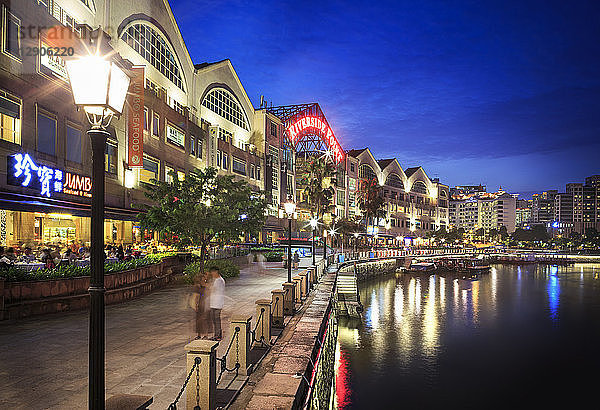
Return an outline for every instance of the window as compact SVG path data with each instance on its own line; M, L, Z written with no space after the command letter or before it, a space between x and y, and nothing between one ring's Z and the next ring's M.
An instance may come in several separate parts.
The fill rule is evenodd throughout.
M219 150L217 150L216 155L216 166L219 167L221 166L221 151Z
M273 122L271 122L270 125L270 134L273 136L277 136L277 124L276 124Z
M182 115L186 115L185 114L184 106L177 101L173 99L173 109Z
M195 138L194 136L190 136L189 143L190 151L190 155L191 155L195 156L196 142Z
M248 131L249 129L245 114L235 97L228 91L222 88L215 88L209 91L202 102L202 105L234 124Z
M414 192L423 194L427 194L428 192L428 190L424 182L422 181L417 181L412 185L411 192Z
M222 168L226 170L229 170L229 165L228 154L224 152L222 154Z
M177 176L179 181L184 181L185 179L185 172L181 171L178 170L177 172Z
M82 157L82 135L80 130L69 125L66 125L66 142L67 148L66 159L73 162L81 163Z
M338 190L337 193L337 205L341 206L345 206L345 191L341 190Z
M261 170L260 166L257 166L256 169L256 178L257 180L261 180Z
M149 109L145 107L144 110L144 131L149 131L150 121L150 111Z
M21 100L0 89L0 131L1 139L7 141L18 144L21 143L20 133L21 129L21 122L20 118L21 114Z
M20 19L10 12L8 9L4 8L5 14L3 44L3 51L8 54L16 58L21 59L20 28Z
M170 124L167 124L166 129L166 140L171 143L180 147L183 148L185 147L185 133L179 129Z
M152 126L152 134L157 137L159 137L160 133L160 118L158 114L154 113L153 117Z
M159 173L160 165L160 161L144 154L143 161L143 167L140 171L140 182L151 184L151 179L159 180Z
M168 183L173 183L174 178L173 177L174 172L175 172L174 168L171 167L167 165L165 167L165 181Z
M219 128L218 133L218 138L222 140L227 143L230 143L233 139L233 133L221 128Z
M236 158L234 155L232 158L232 168L233 172L243 175L246 175L246 163L244 160Z
M351 172L355 172L355 165L354 163L350 163L350 170Z
M374 180L377 181L377 177L371 166L367 165L368 164L364 164L359 166L359 178L365 180L370 181Z
M287 182L286 191L288 195L294 195L293 179L292 175L287 175Z
M278 189L279 176L279 172L278 168L274 167L272 171L272 189L276 190L277 189Z
M200 138L198 138L197 141L197 156L198 158L202 158L203 152L203 140Z
M56 118L48 114L43 113L38 110L37 119L37 150L51 155L55 155L56 143L56 136L57 122Z
M178 64L175 56L167 42L159 32L152 27L143 23L132 24L123 34L122 38L126 43L157 69L174 84L184 91L183 81Z
M252 179L256 179L256 168L254 164L250 164L250 178Z
M397 174L393 173L389 174L386 180L386 185L396 188L404 189L404 185L401 179Z
M106 141L105 156L105 171L111 174L117 174L118 150L118 142L110 139Z

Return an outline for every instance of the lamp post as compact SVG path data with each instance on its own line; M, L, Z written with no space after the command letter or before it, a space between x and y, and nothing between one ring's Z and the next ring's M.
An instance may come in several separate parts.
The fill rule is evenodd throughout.
M355 233L353 234L354 238L354 255L353 259L356 259L357 257L357 243L359 235L358 233Z
M91 139L92 159L91 243L90 256L91 277L89 290L90 298L89 344L89 409L105 409L105 347L104 270L104 195L105 151L106 139L110 135L106 130L114 116L118 116L122 113L130 81L126 73L115 64L99 56L94 55L67 61L66 66L75 104L79 107L83 108L91 126L87 133Z
M288 216L288 258L287 262L288 272L288 283L292 283L291 270L291 263L292 259L291 252L291 241L292 221L293 215L295 211L296 205L291 197L290 197L286 203L284 203L284 207L285 211Z
M316 247L315 244L315 231L318 225L318 221L317 219L313 217L310 221L310 225L312 229L312 265L316 265L315 258Z

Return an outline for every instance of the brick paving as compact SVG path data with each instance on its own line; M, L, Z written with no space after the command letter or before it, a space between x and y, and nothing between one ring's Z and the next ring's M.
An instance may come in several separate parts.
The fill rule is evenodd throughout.
M184 346L195 337L193 311L186 306L187 287L180 286L165 289L123 304L108 306L106 310L106 397L121 393L153 395L154 402L151 408L164 409L177 395L185 378L185 361ZM88 334L88 311L31 317L14 323L0 322L0 408L23 409L72 409L87 408ZM223 354L228 342L229 318L234 314L255 314L255 300L270 297L270 290L279 288L286 279L286 270L278 263L253 263L243 269L239 277L227 281L225 306L222 313L224 338L219 347L219 356ZM301 266L307 266L310 261L302 259ZM185 396L179 403L185 403Z

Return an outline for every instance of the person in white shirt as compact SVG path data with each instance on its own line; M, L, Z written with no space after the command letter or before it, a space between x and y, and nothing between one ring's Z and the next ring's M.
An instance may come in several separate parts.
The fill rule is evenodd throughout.
M222 340L221 315L221 311L224 305L225 287L225 282L220 273L218 267L211 267L209 270L209 274L212 281L210 286L209 299L209 318L213 333L212 340Z

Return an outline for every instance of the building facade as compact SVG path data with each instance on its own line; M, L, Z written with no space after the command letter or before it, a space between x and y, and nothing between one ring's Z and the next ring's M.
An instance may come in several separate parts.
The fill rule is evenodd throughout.
M600 175L595 175L586 178L585 183L570 183L566 185L565 193L557 193L554 197L554 212L552 220L548 221L547 225L553 235L568 235L572 232L576 232L583 235L587 229L595 229L600 231Z
M493 229L500 229L502 226L506 227L508 233L514 232L516 225L517 212L516 211L516 196L502 191L495 193L488 193L485 195L474 194L465 197L461 195L460 199L453 198L450 202L449 214L450 224L453 228L461 228L468 232L473 232L482 228L486 231Z

